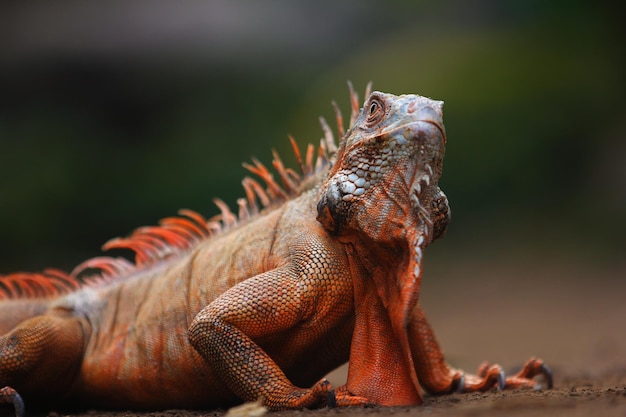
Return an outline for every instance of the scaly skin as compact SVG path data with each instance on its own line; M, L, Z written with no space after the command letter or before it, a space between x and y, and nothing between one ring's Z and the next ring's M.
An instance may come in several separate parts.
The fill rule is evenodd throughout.
M50 269L42 275L17 274L0 277L6 300L0 303L0 395L0 403L14 403L18 417L23 414L23 402L83 404L92 407L145 409L223 407L238 401L262 399L267 408L278 410L328 405L416 405L422 403L420 384L431 393L467 392L499 388L535 387L534 376L543 375L551 386L551 374L539 359L531 359L517 376L506 378L498 365L484 365L475 376L449 367L418 303L424 248L445 233L449 218L447 199L438 187L446 141L442 119L442 103L414 95L395 96L374 91L359 113L357 97L352 92L352 123L337 152L324 121L329 165L323 155L314 170L310 151L301 167L307 180L298 179L276 159L274 163L286 187L280 188L258 161L248 168L267 182L267 192L251 179L244 180L248 201L239 203L240 216L233 215L220 201L220 222L206 221L193 212L185 212L185 218L165 219L160 228L142 228L129 238L113 240L107 247L126 247L137 251L136 266L122 260L98 258L86 262L69 276ZM350 358L347 384L333 390L323 375ZM256 197L268 208L257 215ZM96 269L101 274L81 279L85 272ZM340 133L343 119L337 113Z

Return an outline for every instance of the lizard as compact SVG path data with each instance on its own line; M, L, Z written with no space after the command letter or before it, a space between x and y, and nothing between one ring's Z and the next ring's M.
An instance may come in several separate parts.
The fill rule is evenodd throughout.
M449 366L419 303L425 247L445 234L451 214L447 198L438 185L447 141L443 120L443 102L412 94L398 96L367 89L363 106L350 83L351 123L346 131L340 109L333 101L340 143L338 148L329 125L320 117L324 135L318 147L309 144L304 159L294 139L290 138L300 174L285 166L275 151L273 165L280 181L258 160L243 165L266 184L248 176L242 182L246 197L238 200L237 215L220 199L214 200L221 213L209 220L192 210L181 210L179 215L163 219L158 226L141 227L127 237L112 239L102 247L134 250L134 262L122 257L99 256L81 263L70 274L50 268L40 273L16 273L0 276L0 404L12 404L18 417L24 416L24 403L81 405L90 407L148 409L218 407L259 399L271 410L378 404L384 406L418 405L423 402L422 389L434 394L484 391L496 388L538 388L537 376L552 387L552 374L542 359L530 358L516 375L506 377L501 365L484 363L474 375ZM348 360L347 383L334 389L323 375Z

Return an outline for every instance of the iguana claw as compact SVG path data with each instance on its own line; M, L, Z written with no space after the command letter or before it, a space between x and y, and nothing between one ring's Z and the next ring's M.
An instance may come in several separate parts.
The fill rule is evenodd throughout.
M461 393L467 392L486 391L494 387L498 390L504 390L507 385L507 379L505 374L500 365L492 365L488 362L484 362L480 366L476 375L460 372L460 376L457 377L456 388L456 392Z
M548 366L547 365L542 363L539 370L540 370L540 374L543 376L546 381L546 385L547 389L552 389L553 387L553 376L552 372Z
M499 392L505 389L506 381L506 376L503 370L501 368L500 371L497 377L497 384L496 386Z
M543 377L547 389L551 389L553 386L553 375L550 369L541 359L535 358L530 358L518 373L513 377L511 379L531 380L536 377L539 376ZM539 384L534 383L533 389L542 389L543 387ZM509 385L508 380L507 382L507 388Z
M506 375L503 369L498 365L492 365L488 362L483 362L479 367L478 374L480 377L487 378L491 375L491 378L495 378L496 382L495 386L499 392L500 391L504 390L506 385Z
M456 392L459 393L463 393L465 388L465 374L464 372L460 372L460 375L456 384Z

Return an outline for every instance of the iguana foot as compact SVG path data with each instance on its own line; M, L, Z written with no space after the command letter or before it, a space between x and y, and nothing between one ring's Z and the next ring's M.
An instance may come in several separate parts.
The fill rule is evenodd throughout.
M25 410L23 401L21 397L13 388L9 387L5 387L0 389L0 404L12 404L14 407L16 417L24 417Z
M533 379L540 375L545 381L546 388L551 389L553 385L553 378L550 370L541 359L535 358L530 358L518 373L510 377L506 377L500 365L493 365L488 362L484 362L480 365L477 375L459 373L456 379L457 383L457 392L466 392L485 391L495 387L500 390L505 389L525 388L540 389L544 388Z
M529 359L518 373L511 377L507 377L504 382L504 389L515 388L525 388L541 389L544 387L533 380L535 377L540 376L544 378L546 389L551 389L553 386L553 378L552 373L548 366L540 359L532 357L534 358ZM479 369L479 376L483 370L488 370L491 365L487 362L484 362Z
M309 389L299 389L291 392L287 395L268 396L264 398L263 403L267 408L273 411L292 409L314 408L325 404L328 396L332 389L330 382L324 378L323 378Z
M371 401L364 397L354 395L349 392L346 385L344 385L330 391L327 400L328 406L332 408L337 407L359 406L363 406L372 405Z

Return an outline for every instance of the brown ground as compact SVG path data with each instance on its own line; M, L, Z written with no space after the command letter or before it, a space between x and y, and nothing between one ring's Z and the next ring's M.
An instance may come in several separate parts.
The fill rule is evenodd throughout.
M428 264L421 300L450 362L470 372L486 357L508 369L520 366L531 354L541 357L552 367L555 377L555 388L547 391L513 391L450 395L441 397L426 397L424 406L409 408L327 409L272 413L272 416L317 415L365 415L500 416L626 416L626 283L626 265L598 265L553 258L547 254L524 255L518 252L509 256L489 256L490 262L456 258L453 265L435 260ZM77 416L107 415L111 417L160 416L215 416L224 414L223 410L207 410L201 411L172 410L158 413L113 412L91 411ZM345 368L330 374L331 382L340 384L345 377ZM543 259L542 265L526 259Z

